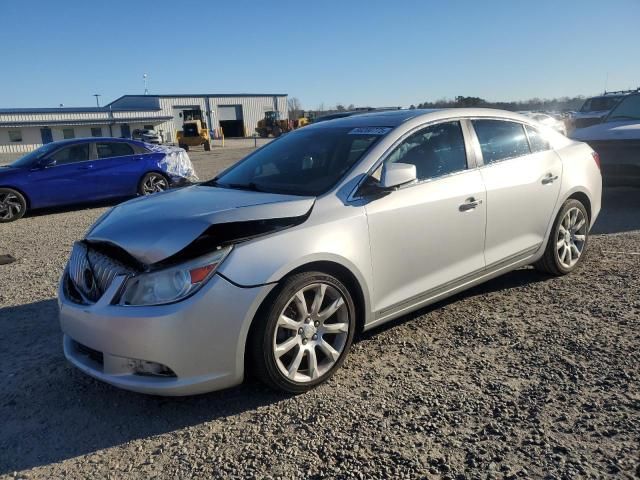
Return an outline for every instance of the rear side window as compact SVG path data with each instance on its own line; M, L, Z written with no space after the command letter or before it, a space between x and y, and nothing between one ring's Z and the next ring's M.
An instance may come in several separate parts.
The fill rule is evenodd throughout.
M529 145L522 125L514 122L498 120L471 120L479 141L483 157L484 164L490 164L499 161L526 155L530 153Z
M106 142L104 143L97 143L96 145L98 157L99 159L105 158L125 156L134 154L133 148L127 143L121 142Z
M549 143L538 130L528 125L525 126L530 146L532 152L539 152L548 150L551 148Z
M72 163L85 161L89 160L89 143L84 143L82 144L69 146L61 149L51 155L50 158L56 162L56 165L60 165Z
M463 134L459 122L447 122L427 127L411 135L399 145L396 149L387 159L384 163L404 163L416 165L417 180L424 180L443 176L467 169L467 161Z

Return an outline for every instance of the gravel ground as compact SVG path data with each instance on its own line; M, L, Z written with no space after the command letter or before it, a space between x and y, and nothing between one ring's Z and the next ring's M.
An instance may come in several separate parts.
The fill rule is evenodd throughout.
M0 267L0 462L0 477L59 478L157 478L214 477L449 478L636 478L640 476L640 294L640 190L618 189L606 193L605 206L581 270L565 278L550 278L525 267L451 299L405 317L365 335L356 342L342 370L325 385L297 398L273 393L252 380L235 389L189 398L158 398L121 391L87 377L67 364L62 354L55 299L56 284L73 241L81 236L106 207L43 213L0 227L0 253L13 254L19 261ZM205 179L251 150L238 148L191 154L200 177Z

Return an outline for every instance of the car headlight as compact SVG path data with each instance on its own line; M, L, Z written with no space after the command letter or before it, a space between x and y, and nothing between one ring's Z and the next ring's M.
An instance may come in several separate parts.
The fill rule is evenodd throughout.
M221 248L212 253L179 265L156 271L139 274L127 279L118 303L122 305L133 306L145 306L160 305L177 302L191 296L203 286L212 276L231 250L232 246Z

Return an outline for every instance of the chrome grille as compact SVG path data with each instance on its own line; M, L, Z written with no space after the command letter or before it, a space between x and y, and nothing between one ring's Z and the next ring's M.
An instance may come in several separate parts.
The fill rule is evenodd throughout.
M74 285L86 299L92 302L96 302L104 293L117 275L132 275L136 271L127 267L123 264L95 250L80 242L74 244L69 263L69 276Z

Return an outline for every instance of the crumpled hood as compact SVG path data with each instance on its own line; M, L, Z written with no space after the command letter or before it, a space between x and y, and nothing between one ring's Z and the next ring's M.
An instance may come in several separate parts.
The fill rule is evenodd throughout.
M85 238L90 241L106 242L119 246L143 264L151 265L176 254L191 243L212 225L236 222L298 217L306 216L314 205L315 197L306 197L211 187L198 185L177 190L172 190L149 197L140 197L115 207L94 225Z
M574 130L570 135L571 139L582 141L617 140L636 140L640 139L640 121L635 120L630 121L608 122L602 123L587 127Z

